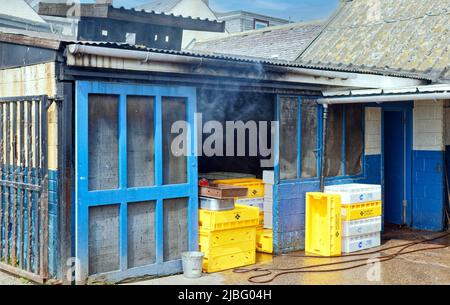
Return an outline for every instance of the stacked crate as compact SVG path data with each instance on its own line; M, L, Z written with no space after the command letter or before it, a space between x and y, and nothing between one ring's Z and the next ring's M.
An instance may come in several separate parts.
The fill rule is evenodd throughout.
M264 198L262 211L260 213L261 222L260 226L257 231L256 242L256 248L258 252L273 254L273 201L274 179L274 171L263 171L264 194Z
M341 247L343 253L350 253L364 250L380 246L381 242L382 220L382 209L381 186L377 185L355 184L330 186L325 188L325 193L330 194L337 194L341 196L341 217L342 221L341 230Z
M203 271L209 273L217 272L229 269L255 264L256 260L256 251L255 247L256 239L256 229L259 224L259 209L255 207L236 205L235 209L226 211L221 211L199 210L199 251L204 253Z
M256 207L260 210L260 226L263 226L264 218L263 212L264 208L264 185L262 179L250 178L240 178L238 179L231 179L215 180L213 183L221 185L228 185L238 187L246 187L248 190L247 195L235 198L235 203L241 205Z

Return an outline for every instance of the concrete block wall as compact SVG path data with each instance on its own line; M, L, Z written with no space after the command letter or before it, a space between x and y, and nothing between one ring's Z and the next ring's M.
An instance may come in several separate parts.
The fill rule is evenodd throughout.
M366 107L365 112L365 155L381 155L381 108L377 107Z
M380 107L365 107L365 139L364 164L364 179L363 183L374 184L381 184L381 165L382 143L381 137L382 133L382 111Z
M412 181L413 205L413 227L419 229L438 231L442 230L444 226L445 181L444 171L445 161L446 124L445 115L446 111L445 106L446 102L441 101L415 101L413 112L413 177Z
M444 101L414 101L413 118L413 149L423 151L444 151Z

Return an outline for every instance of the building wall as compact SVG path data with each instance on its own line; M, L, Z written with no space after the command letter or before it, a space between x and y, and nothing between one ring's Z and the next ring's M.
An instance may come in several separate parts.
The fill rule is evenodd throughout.
M414 101L413 120L413 186L413 228L438 231L443 229L444 225L445 180L444 166L445 148L445 101Z
M225 26L228 33L234 33L243 32L247 31L254 30L254 24L255 20L264 21L268 22L270 26L277 26L287 24L289 23L289 21L265 16L244 12L237 12L234 14L218 16L219 21L225 21Z
M278 197L275 201L274 216L274 245L276 253L281 253L299 250L303 250L305 241L305 201L307 192L316 192L320 191L320 183L318 178L316 179L302 180L283 182L276 186L276 193ZM344 177L340 179L326 179L326 185L330 185L354 183L381 184L381 108L366 107L365 114L365 153L363 159L363 174L358 177Z
M57 89L55 63L52 62L10 69L0 70L0 97L10 97L49 95L50 98L56 96ZM58 122L57 107L55 103L48 110L48 155L49 183L48 187L49 209L49 273L52 278L60 277L59 270L59 245L58 228L59 224L58 197L58 179L59 175L58 168ZM21 170L26 173L30 169L26 168ZM27 137L25 130L25 140ZM14 165L19 167L19 164Z

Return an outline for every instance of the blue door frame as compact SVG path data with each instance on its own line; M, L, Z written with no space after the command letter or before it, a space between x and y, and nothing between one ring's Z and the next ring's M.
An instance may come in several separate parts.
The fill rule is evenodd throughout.
M401 220L402 224L409 226L412 226L413 215L412 214L413 209L412 182L412 174L413 162L412 158L413 152L412 142L413 132L413 116L412 112L413 106L413 102L403 102L401 103L388 103L382 104L382 135L381 139L382 143L382 154L381 158L383 199L384 199L383 210L383 224L385 221L386 210L391 208L386 205L387 194L386 193L386 175L385 162L389 156L389 158L395 158L395 156L399 156L398 158L399 162L403 162L402 168L403 172L402 174L404 181L397 183L390 187L401 188L400 192L403 193L403 199L406 200L406 220L403 216L403 207L401 210L402 215L396 217ZM403 129L404 151L402 152L395 151L387 152L386 149L385 136L389 131L386 125L386 112L399 112L403 114ZM393 206L394 211L396 210Z
M104 83L100 82L77 81L76 88L75 119L76 123L75 130L75 171L76 175L75 194L75 253L79 264L77 270L77 279L82 283L89 278L88 227L90 207L119 204L120 270L92 276L94 278L98 276L105 280L116 281L127 278L148 275L164 275L176 273L181 271L181 260L170 261L164 262L164 242L163 205L165 199L188 198L188 244L189 250L198 250L198 215L197 158L195 154L196 142L195 122L196 102L196 88L184 87L161 87L137 84ZM88 98L89 94L103 94L119 96L118 124L119 132L119 188L114 190L89 191L88 186ZM127 119L126 108L126 95L154 97L155 137L155 185L151 187L133 188L127 188ZM162 97L177 97L184 98L187 104L188 144L187 171L188 183L176 185L163 185L162 119ZM144 202L151 201L156 202L155 237L156 263L147 266L129 269L127 255L127 203Z

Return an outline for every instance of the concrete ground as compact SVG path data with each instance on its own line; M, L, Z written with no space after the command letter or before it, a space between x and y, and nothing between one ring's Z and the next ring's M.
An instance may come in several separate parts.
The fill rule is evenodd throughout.
M450 285L450 246L445 249L433 250L408 254L380 264L378 268L372 264L368 264L367 259L373 259L378 255L369 255L360 257L344 258L302 258L290 256L273 256L265 254L257 254L257 265L245 267L249 269L258 268L272 269L295 268L313 265L330 263L362 258L361 262L353 263L345 266L361 264L365 266L355 269L337 272L317 273L298 273L282 275L269 284L277 285L306 284L327 284L331 285L340 284L419 284L443 284ZM144 280L128 283L134 285L246 285L250 276L261 274L261 272L251 272L243 274L238 274L231 270L212 274L205 274L202 278L193 280L185 278L181 275L149 280ZM399 245L442 234L438 233L422 232L405 229L390 228L383 234L383 243L379 256L395 253L399 249L383 250L389 247ZM32 283L25 280L0 271L0 285L24 285ZM450 245L450 235L445 238L428 244L414 246L406 251L441 245ZM343 266L332 266L330 267L323 267L320 269L339 268ZM257 279L262 280L269 279L272 275ZM289 255L303 255L302 251ZM277 270L272 274L278 274Z
M1 271L0 272L0 286L9 285L28 285L32 284L31 282L25 279L20 278Z
M384 250L377 254L347 258L302 258L290 256L280 256L274 257L263 254L258 254L257 265L246 267L250 269L257 268L276 269L295 268L312 265L346 261L352 259L363 259L359 262L344 265L318 268L322 269L339 268L355 265L364 265L360 268L343 271L322 273L295 273L280 276L270 283L277 285L312 284L325 284L329 285L342 284L379 284L383 285L396 284L443 284L450 285L450 247L443 249L407 254L379 264L368 264L368 260L388 254L392 254L400 249ZM231 271L219 272L221 273L205 274L202 278L194 280L187 279L180 275L157 279L140 281L131 284L138 285L242 285L249 284L248 277L261 274L265 272L253 272L242 274L238 274ZM384 234L382 249L403 244L432 236L436 236L441 233L418 232L406 229L390 229ZM431 243L410 247L406 251L434 247L438 245L450 245L450 235L445 238ZM265 280L280 272L274 271L272 275L256 279ZM304 255L301 251L293 255Z

